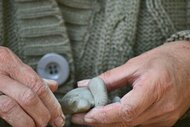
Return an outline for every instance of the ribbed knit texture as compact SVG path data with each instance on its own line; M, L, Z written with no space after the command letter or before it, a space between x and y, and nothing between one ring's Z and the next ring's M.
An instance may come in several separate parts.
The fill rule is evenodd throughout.
M74 54L75 66L77 71L75 72L77 80L81 79L83 74L90 76L90 75L86 73L80 74L79 67L81 63L81 60L80 55L83 51L82 47L89 37L89 32L91 28L93 17L95 12L97 8L100 8L95 0L58 0L59 2L59 6L61 9L63 16L64 20L65 20L68 33L71 43L73 52ZM87 70L85 68L91 63L82 66L83 70Z
M52 0L39 0L41 1L35 0L4 0L5 6L5 13L7 14L5 28L6 26L6 36L5 34L6 41L6 45L10 48L26 63L31 66L35 69L39 60L44 55L51 52L59 53L65 57L69 63L70 67L70 73L73 74L74 72L74 68L71 48L64 24L64 22L60 10L57 5L56 1ZM60 88L57 92L61 91L61 93L65 93L73 88L74 75L70 75L70 78L66 85L62 89Z
M86 78L90 78L105 71L125 63L128 59L145 51L153 48L163 43L173 34L180 30L183 31L189 28L190 3L186 0L148 0L144 1L136 0L119 0L115 1L111 0L58 0L59 8L55 0L3 0L4 4L3 8L0 8L0 20L1 32L4 31L4 36L3 38L1 33L1 41L5 37L5 45L12 49L22 60L34 68L35 68L38 61L41 57L47 53L52 52L60 53L68 59L71 69L71 76L75 74L77 80ZM72 53L73 51L74 55L76 70L74 74ZM4 16L4 26L1 25L3 24L2 17L2 9ZM189 35L188 31L185 31L186 35ZM1 0L0 6L2 6L2 2ZM65 26L63 20L65 20Z
M127 1L129 0L119 0L115 1L109 0L105 3L101 1L96 1L93 5L97 8L93 8L92 16L93 16L89 22L88 27L89 31L86 33L86 37L84 37L82 46L77 48L80 52L79 56L80 58L75 62L79 63L77 67L77 75L81 75L77 79L90 78L95 75L97 75L107 70L120 65L125 62L131 57L133 56L133 52L132 48L134 44L135 33L139 7L139 0ZM129 32L126 28L130 28Z
M90 78L103 72L109 69L111 69L124 63L133 56L133 48L136 30L138 13L139 10L140 0L116 0L118 1L108 0L107 2L103 1L82 0L78 6L75 5L75 0L71 1L63 1L59 0L61 9L63 14L63 18L65 19L68 32L69 36L71 40L71 44L75 55L76 77L78 81L85 78ZM115 91L112 96L119 93L119 91ZM79 5L86 5L85 7ZM130 31L127 30L130 29Z

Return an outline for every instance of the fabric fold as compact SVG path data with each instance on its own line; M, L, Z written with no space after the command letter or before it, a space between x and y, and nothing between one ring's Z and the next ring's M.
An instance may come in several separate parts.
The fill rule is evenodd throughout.
M70 74L71 74L67 83L61 86L57 93L64 94L69 90L73 89L74 75L74 67L72 53L70 43L62 16L60 11L55 0L14 0L16 1L9 0L11 1L6 1L7 11L10 17L6 23L7 33L11 33L11 36L6 35L7 41L7 46L13 50L24 62L36 69L36 67L40 58L45 55L52 52L57 53L61 55L66 58L69 64L70 68ZM7 10L11 8L13 10ZM12 20L14 17L14 23ZM9 25L9 21L11 22Z

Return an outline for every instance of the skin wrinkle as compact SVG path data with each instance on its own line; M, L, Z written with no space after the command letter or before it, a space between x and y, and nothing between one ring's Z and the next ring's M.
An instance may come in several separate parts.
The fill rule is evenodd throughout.
M115 69L114 69L107 74L100 74L110 77L101 77L105 82L112 83L111 86L117 88L118 84L122 82L120 80L128 82L129 77L133 77L135 73L137 75L132 83L134 88L121 99L121 110L115 111L114 106L108 105L101 109L92 110L84 116L83 114L82 118L92 114L91 119L95 119L95 121L84 121L83 124L86 125L98 125L101 123L102 126L111 125L120 126L122 122L129 126L143 125L144 124L153 126L158 124L162 126L166 127L174 125L179 118L185 113L190 106L190 102L185 99L190 97L190 92L184 92L190 90L188 77L187 76L190 72L189 66L190 60L185 57L186 55L189 56L190 49L182 51L177 49L182 45L186 45L186 42L182 43L174 42L171 44L166 44L134 58L124 65ZM114 110L105 110L109 106ZM115 112L115 116L111 115L113 111ZM124 74L125 70L128 71L127 74ZM116 74L119 78L114 78Z
M60 105L51 91L44 81L32 70L32 68L23 63L22 62L12 51L7 48L1 47L0 48L0 62L1 60L0 67L0 91L6 95L3 96L9 97L10 96L15 102L17 106L12 108L10 112L10 113L5 114L7 113L1 114L0 112L0 117L4 118L4 120L11 124L11 125L16 127L29 126L26 124L30 123L32 127L35 123L37 127L45 126L49 123L51 123L53 127L59 127L59 125L54 126L56 125L54 123L57 118L62 121L57 121L57 123L61 124L60 127L64 124L63 114ZM13 118L21 117L23 119L21 120L16 120ZM14 116L14 113L17 113L17 117ZM52 87L54 90L58 87ZM8 97L7 99L8 102Z
M16 120L20 120L22 122L19 124L15 125L15 127L24 127L23 125L29 124L27 125L30 127L34 127L34 123L31 118L27 117L28 116L24 113L23 112L22 117L23 117L28 120L26 120L18 118L18 113L21 112L21 109L17 103L13 100L11 99L13 98L10 98L4 95L0 96L0 105L3 104L6 107L2 107L0 106L0 110L0 114L3 119L5 119L11 123L15 123ZM8 108L9 106L8 112L3 112L2 114L1 110L4 110ZM11 106L11 108L9 104L7 106L7 103L12 103ZM13 119L11 116L11 115L16 115ZM15 110L16 109L18 110Z

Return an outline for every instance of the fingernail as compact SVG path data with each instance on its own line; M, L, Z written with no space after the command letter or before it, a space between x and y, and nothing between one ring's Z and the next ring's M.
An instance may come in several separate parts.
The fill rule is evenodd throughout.
M83 80L76 82L79 84L88 83L90 81L87 79Z
M88 123L92 123L96 121L95 120L91 118L84 118L84 121Z
M43 79L46 83L55 84L56 84L58 83L54 80L47 79Z
M85 80L78 81L77 83L79 87L87 86L87 85L89 81L89 79L85 79Z
M57 127L63 127L65 123L65 119L64 115L57 117L54 121L54 125Z

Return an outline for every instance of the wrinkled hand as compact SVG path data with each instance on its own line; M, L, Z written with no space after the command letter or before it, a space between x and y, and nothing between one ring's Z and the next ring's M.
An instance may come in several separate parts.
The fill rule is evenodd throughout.
M55 82L46 80L46 81L42 80L30 67L26 65L14 54L8 49L0 46L0 92L4 94L0 96L0 116L5 120L11 125L15 127L45 127L49 123L54 127L59 127L63 126L64 122L64 117L60 105L51 91L55 91L57 86ZM49 88L48 86L49 83Z
M120 103L115 103L102 107L95 108L86 114L78 114L72 117L73 122L80 124L88 125L98 127L129 127L138 125L148 127L170 127L175 124L178 119L187 111L190 106L190 42L175 42L163 45L157 48L143 54L130 60L125 64L121 66L107 72L99 76L105 81L107 86L108 90L113 90L126 85L127 84L132 84L133 89L122 98ZM85 85L86 81L80 83L80 85Z

